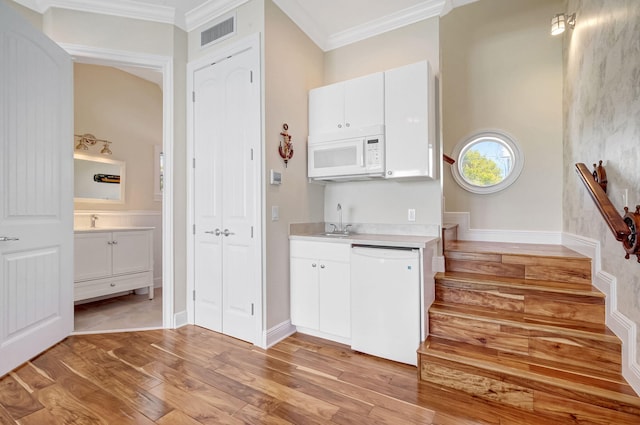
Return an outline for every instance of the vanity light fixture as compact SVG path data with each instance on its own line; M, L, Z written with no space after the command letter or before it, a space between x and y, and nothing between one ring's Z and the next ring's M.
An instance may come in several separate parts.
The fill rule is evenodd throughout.
M563 12L554 16L551 21L551 35L557 35L562 34L565 30L567 25L570 29L575 29L576 20L576 14L574 13L570 15L566 16Z
M79 140L75 147L76 150L88 150L89 146L93 146L99 143L103 143L103 147L100 152L100 153L104 155L111 155L112 151L110 150L109 146L112 142L106 140L98 139L92 134L87 133L82 135L73 135Z

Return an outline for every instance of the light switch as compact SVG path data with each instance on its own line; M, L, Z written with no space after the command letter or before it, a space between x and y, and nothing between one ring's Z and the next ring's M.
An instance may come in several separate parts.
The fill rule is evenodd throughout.
M271 216L272 221L278 221L279 219L279 206L272 206L272 218Z

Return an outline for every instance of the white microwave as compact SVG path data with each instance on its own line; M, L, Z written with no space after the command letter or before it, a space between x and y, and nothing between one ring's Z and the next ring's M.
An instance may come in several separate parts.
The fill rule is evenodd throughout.
M384 156L385 148L384 135L380 134L372 136L360 137L324 142L308 143L308 177L317 180L331 180L380 177L384 177Z

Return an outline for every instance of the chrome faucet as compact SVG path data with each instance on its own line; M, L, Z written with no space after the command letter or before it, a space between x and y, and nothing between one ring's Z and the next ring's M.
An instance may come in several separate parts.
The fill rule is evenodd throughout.
M339 220L338 231L341 232L343 231L342 214L342 207L340 203L337 204L337 209L339 216Z
M99 218L96 214L92 214L91 217L91 228L95 228L96 226L96 220L100 219Z

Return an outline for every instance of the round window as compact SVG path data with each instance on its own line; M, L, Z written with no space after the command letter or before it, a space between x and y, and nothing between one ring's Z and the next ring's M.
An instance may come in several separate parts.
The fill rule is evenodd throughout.
M482 194L493 193L504 189L513 183L519 176L522 170L524 161L523 155L513 138L502 132L496 131L484 131L473 135L459 142L454 151L456 162L452 168L453 176L459 185L470 192Z

